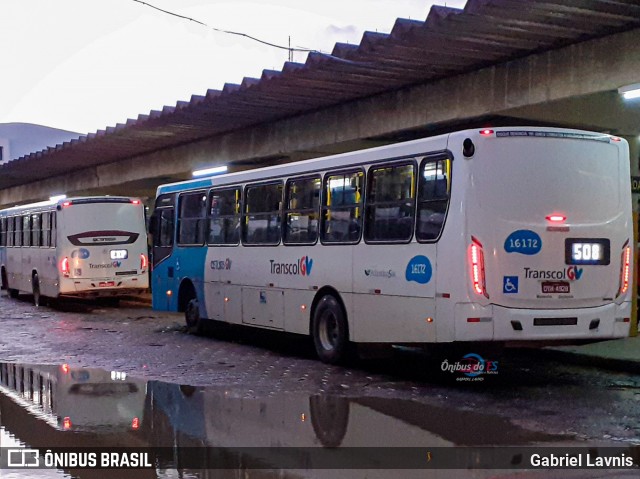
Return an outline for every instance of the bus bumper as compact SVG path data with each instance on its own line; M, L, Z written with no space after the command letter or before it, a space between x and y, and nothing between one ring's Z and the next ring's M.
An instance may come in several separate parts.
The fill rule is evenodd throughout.
M558 340L578 340L583 341L620 338L629 336L631 311L631 302L624 302L620 305L614 304L590 308L554 310L547 309L541 310L507 308L494 305L484 306L473 303L456 304L455 319L455 341L531 341L552 342Z
M85 297L101 297L106 296L111 297L120 295L135 294L145 290L149 288L148 274L144 274L130 277L113 279L74 279L71 281L66 281L67 284L61 284L60 295L64 296Z

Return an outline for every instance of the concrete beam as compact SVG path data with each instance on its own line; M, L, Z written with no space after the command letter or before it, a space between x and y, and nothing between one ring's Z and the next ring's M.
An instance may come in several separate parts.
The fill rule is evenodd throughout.
M202 167L261 158L299 159L320 155L322 150L343 151L367 145L360 140L394 133L504 112L518 108L616 89L623 85L640 82L640 28L516 60L449 78L338 105L318 111L218 136L205 140L30 184L0 191L0 204L5 205L45 198L57 191L72 192L110 189L124 183L156 178L187 178L192 170Z

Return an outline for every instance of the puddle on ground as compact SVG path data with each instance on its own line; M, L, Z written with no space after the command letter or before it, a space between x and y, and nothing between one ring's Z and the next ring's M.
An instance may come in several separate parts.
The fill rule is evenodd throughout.
M451 446L467 446L467 450L486 446L567 445L570 438L526 430L503 418L483 413L429 405L412 400L350 395L306 395L294 392L255 398L240 390L229 390L141 380L122 372L61 366L0 363L0 436L3 447L19 444L44 451L48 448L91 448L99 452L117 448L143 452L151 467L137 470L77 469L61 467L38 477L127 477L127 472L139 478L212 477L205 469L222 469L214 477L336 477L336 471L330 468L369 469L369 473L359 477L391 477L390 469L406 468L426 459L428 451L452 451ZM447 471L439 470L439 477L488 477L488 471ZM34 477L33 471L12 471L13 477ZM482 461L482 456L460 456L461 460ZM342 471L340 477L352 477ZM407 477L406 470L397 476Z

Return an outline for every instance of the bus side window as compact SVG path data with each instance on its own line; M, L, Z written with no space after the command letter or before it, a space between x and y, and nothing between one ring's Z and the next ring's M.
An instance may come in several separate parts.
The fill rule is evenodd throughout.
M26 215L22 217L23 227L23 232L22 230L23 235L22 246L30 246L31 244L31 219L30 215Z
M327 174L324 180L321 222L321 239L323 243L357 243L360 239L362 228L362 195L364 184L364 173L360 170L351 172Z
M207 197L204 192L195 192L181 195L179 199L178 236L178 244L183 245L204 245L204 240L206 217L206 203Z
M157 237L156 242L156 246L165 247L169 247L173 246L174 217L174 209L162 209L159 214L159 218L157 227L159 232L155 235Z
M216 244L235 245L239 244L240 215L241 207L241 189L237 186L236 188L220 190L211 190L209 198L209 213L208 244Z
M0 218L0 246L6 246L7 244L7 219L7 217Z
M32 229L31 245L35 247L41 246L41 214L40 213L36 214L33 214L31 219Z
M174 242L175 222L175 216L173 204L174 197L167 197L167 202L163 202L169 206L163 206L162 197L159 197L156 203L156 207L150 219L149 225L153 248L151 257L154 267L171 255Z
M243 227L242 236L243 243L250 244L269 244L274 245L279 243L281 234L281 212L283 185L282 182L251 186L247 186L245 190L245 210L243 220Z
M14 245L20 247L18 246L22 246L23 242L23 238L22 234L23 230L23 221L21 216L16 216L15 219L15 241Z
M450 176L451 166L451 160L447 159L432 160L426 158L422 163L419 181L418 210L416 232L417 239L421 241L435 240L439 237L443 227L449 202L451 180Z
M9 217L7 220L7 246L11 246L10 247L14 246L15 242L15 224L14 217Z
M56 247L57 235L57 213L58 212L54 211L50 213L50 246L52 247Z
M415 163L403 163L373 168L369 171L366 209L365 232L365 241L384 242L410 241L413 234L415 199Z
M42 213L41 228L41 247L50 247L50 212Z
M283 242L286 244L313 244L317 241L318 233L319 207L321 184L321 180L319 176L308 178L294 179L287 181L286 192L285 229L283 233Z

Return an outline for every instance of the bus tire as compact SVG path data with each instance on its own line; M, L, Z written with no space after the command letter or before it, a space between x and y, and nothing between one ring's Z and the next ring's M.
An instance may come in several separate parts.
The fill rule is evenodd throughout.
M314 311L311 327L311 333L316 352L319 358L323 363L332 364L338 364L346 361L349 345L349 338L348 325L346 315L341 305L335 296L331 294L326 294L319 301Z
M187 304L185 310L185 319L187 328L187 332L193 334L201 334L203 331L203 323L199 311L199 304L197 298L192 298Z
M39 307L41 304L41 295L39 282L39 278L37 273L34 273L32 277L32 288L33 300L35 307Z
M8 288L8 283L7 278L6 271L4 267L3 266L0 274L1 288L3 290L7 290Z

